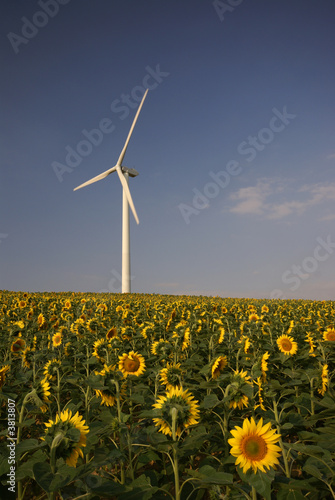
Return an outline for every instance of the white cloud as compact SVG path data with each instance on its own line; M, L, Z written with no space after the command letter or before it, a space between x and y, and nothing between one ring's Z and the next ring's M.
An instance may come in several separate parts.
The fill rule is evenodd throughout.
M260 215L268 219L281 219L292 214L300 216L310 208L331 201L335 201L335 183L325 185L325 184L304 185L294 191L288 185L276 179L259 179L256 185L245 188L241 188L236 192L231 194L230 199L235 203L228 211L239 214L251 214ZM331 215L320 220L333 220L333 216ZM279 202L273 200L279 196L282 198ZM290 196L290 200L285 199L281 200L285 196Z

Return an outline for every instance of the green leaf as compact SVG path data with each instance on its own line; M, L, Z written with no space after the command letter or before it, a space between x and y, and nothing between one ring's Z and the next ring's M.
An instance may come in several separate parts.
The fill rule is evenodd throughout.
M200 406L201 407L205 409L212 408L216 406L219 402L219 401L218 397L214 394L209 394L204 397L203 401Z
M322 474L318 468L314 465L310 464L307 464L303 466L303 470L314 477L320 479L322 478Z
M201 483L203 485L215 484L222 485L233 484L233 475L228 473L217 471L212 467L208 465L205 465L197 471L192 469L185 470L185 472Z
M272 469L266 473L259 470L255 473L250 468L245 474L242 469L238 466L237 471L241 479L246 483L254 487L257 492L261 495L267 500L271 500L271 485L274 479L275 472Z

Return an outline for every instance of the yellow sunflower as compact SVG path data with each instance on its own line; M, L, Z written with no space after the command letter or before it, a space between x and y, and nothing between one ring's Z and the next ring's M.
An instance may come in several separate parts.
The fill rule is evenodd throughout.
M10 366L8 365L4 365L0 370L0 389L2 388L5 382L6 377L6 373L10 370Z
M251 313L248 318L248 321L251 322L258 322L260 318L259 317L255 312L253 313Z
M146 368L145 361L144 357L136 352L132 351L127 354L125 353L121 356L119 356L119 370L123 373L124 377L131 375L139 376L144 373Z
M236 426L231 432L233 438L228 439L228 443L233 447L230 452L232 456L236 457L235 465L239 465L243 470L244 474L248 469L252 468L255 474L259 470L266 473L264 466L269 469L279 463L278 458L281 452L281 448L276 444L280 439L281 436L271 429L271 422L264 425L262 417L257 424L252 417L249 422L248 418L244 419L242 427Z
M323 339L326 341L331 341L335 342L335 329L330 327L324 332L323 337Z
M96 374L104 377L104 385L107 389L99 390L95 389L96 396L101 398L101 405L109 406L113 407L116 401L117 392L116 386L113 382L114 378L119 378L117 374L117 369L115 365L111 365L109 366L105 365L103 370L99 372L95 372ZM125 387L121 387L120 395L125 394L124 388Z
M70 410L65 410L56 416L55 420L50 419L48 423L45 424L46 430L46 436L53 438L60 433L63 433L63 438L56 450L56 459L61 457L65 459L68 466L76 467L78 458L79 456L83 457L82 447L86 447L86 435L89 431L89 427L85 425L85 420L77 413L73 415ZM71 429L78 429L80 433L77 443L72 439L66 439L66 433Z
M223 342L225 334L225 329L223 328L219 328L220 335L219 336L218 343L221 344Z
M222 371L227 365L227 357L225 356L219 356L214 362L212 366L211 373L212 371L212 378L214 379L218 378Z
M92 353L101 363L105 363L105 356L108 354L106 352L108 348L108 340L104 338L101 338L94 342L93 346L94 348Z
M268 352L265 352L262 357L261 362L261 368L263 380L264 382L266 379L266 373L268 370L268 364L267 360L269 359L270 355Z
M180 367L180 363L175 364L173 363L167 363L167 366L160 371L160 381L165 385L167 390L171 389L174 387L180 388L182 385L181 379L182 381L183 372Z
M53 335L52 340L53 346L56 347L60 346L62 342L62 336L60 332L57 332Z
M241 370L239 371L235 370L230 379L231 390L230 391L230 398L229 408L239 409L243 409L244 407L248 407L249 403L249 397L244 393L245 389L243 386L247 385L252 385L252 382L250 382L250 376L248 376L246 371Z
M321 375L321 386L318 390L318 393L324 396L325 393L329 384L328 371L328 366L326 363L324 366L323 364Z
M153 342L151 349L152 354L156 355L157 356L163 356L164 358L169 357L170 353L171 355L172 348L171 344L167 341L161 338L157 341Z
M190 392L177 387L173 387L167 391L165 395L159 396L153 407L158 410L158 416L152 419L155 424L163 434L172 436L172 411L174 407L177 410L176 425L176 436L180 436L183 430L199 422L199 408L198 403Z
M55 375L57 371L61 365L61 362L58 360L54 358L55 359L50 360L45 364L43 373L45 378L51 380L55 378Z
M298 344L295 342L293 338L287 335L281 335L277 340L277 344L279 348L280 351L286 355L293 355L297 353Z
M23 365L29 369L31 368L31 362L32 362L34 357L33 350L29 347L28 347L23 351L22 356Z

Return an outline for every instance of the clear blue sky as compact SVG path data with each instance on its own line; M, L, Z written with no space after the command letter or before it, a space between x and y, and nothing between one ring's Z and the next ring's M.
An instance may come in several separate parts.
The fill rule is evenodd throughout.
M335 4L333 0L246 0L242 1L118 0L15 0L1 4L1 57L3 70L1 82L0 289L22 291L120 291L121 255L121 186L116 174L74 193L73 188L116 164L145 86L150 88L123 163L138 170L140 175L129 182L140 221L138 227L131 215L132 292L144 293L211 295L229 297L335 299L335 145L334 141L335 83ZM100 127L100 134L90 132Z

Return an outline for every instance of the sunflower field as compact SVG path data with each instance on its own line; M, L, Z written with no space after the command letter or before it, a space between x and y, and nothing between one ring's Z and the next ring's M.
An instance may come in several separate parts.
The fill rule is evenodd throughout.
M268 300L141 294L34 293L0 291L0 394L1 398L0 431L0 498L34 499L139 500L277 499L301 500L335 499L335 393L333 384L335 359L335 303L330 301Z

